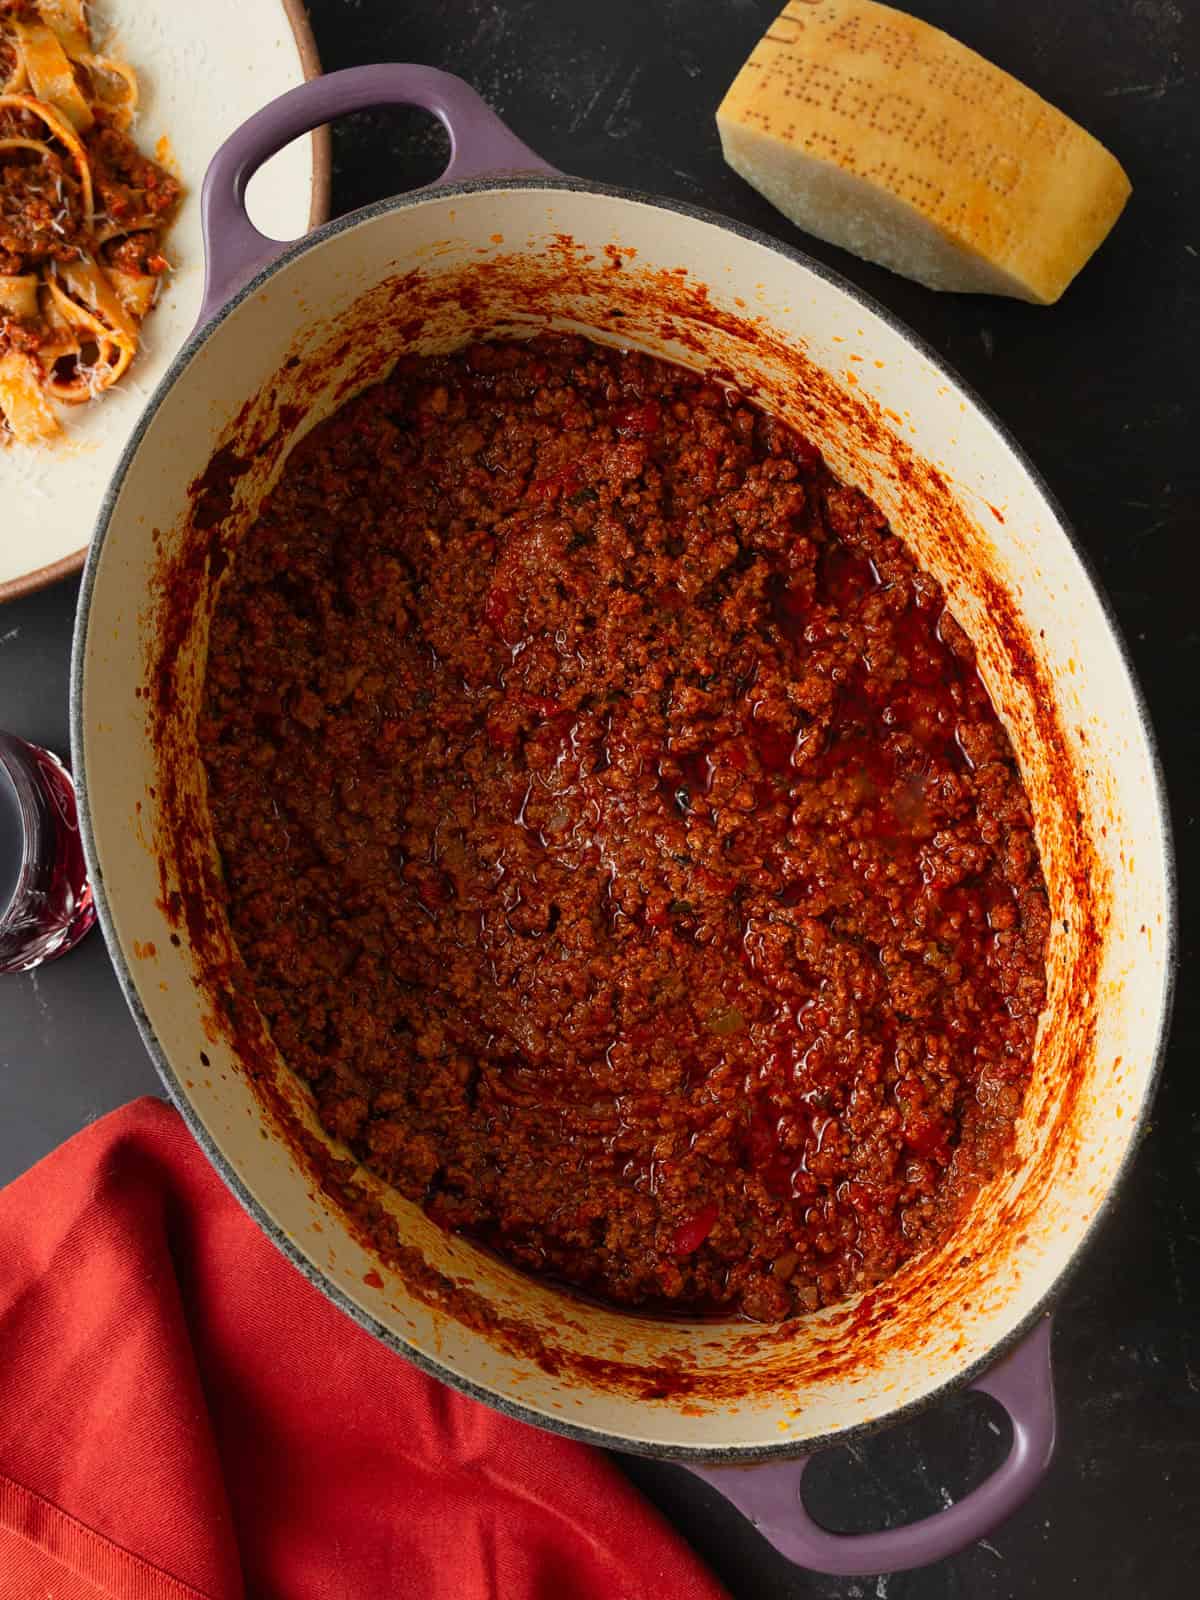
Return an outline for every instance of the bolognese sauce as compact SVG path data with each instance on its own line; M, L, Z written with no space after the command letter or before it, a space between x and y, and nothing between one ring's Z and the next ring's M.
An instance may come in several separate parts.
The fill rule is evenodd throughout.
M519 1266L621 1306L777 1321L850 1296L944 1236L981 1181L1008 1160L1044 997L1048 908L1028 800L1010 744L941 591L868 499L833 476L810 441L717 382L641 355L561 336L477 346L441 359L409 358L300 442L225 576L212 626L200 736L231 924L260 1009L286 1062L309 1083L321 1123L402 1194Z

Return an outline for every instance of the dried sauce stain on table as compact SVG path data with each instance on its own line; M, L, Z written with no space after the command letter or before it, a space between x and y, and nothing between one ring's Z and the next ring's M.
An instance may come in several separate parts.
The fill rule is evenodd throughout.
M227 577L213 622L205 708L199 724L231 923L277 1047L313 1089L321 1122L398 1190L518 1264L622 1305L778 1320L875 1284L946 1230L977 1183L1007 1157L1042 1003L1048 914L1027 798L964 635L871 502L833 480L808 442L708 378L576 340L541 340L400 366L300 444Z

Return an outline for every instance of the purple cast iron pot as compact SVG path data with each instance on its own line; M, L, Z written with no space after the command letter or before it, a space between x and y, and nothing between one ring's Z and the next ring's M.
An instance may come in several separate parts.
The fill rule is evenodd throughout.
M912 334L836 275L776 241L696 208L561 176L519 142L464 83L427 67L383 65L336 73L294 90L248 121L217 154L203 187L208 282L201 322L147 408L103 505L84 578L73 663L72 726L84 841L102 923L122 984L171 1095L219 1171L260 1225L320 1289L381 1340L447 1382L523 1420L594 1443L678 1460L721 1489L790 1560L835 1574L870 1574L930 1564L992 1531L1034 1490L1056 1442L1048 1309L1116 1191L1145 1122L1168 1018L1174 955L1174 889L1163 787L1145 711L1114 624L1048 489L1001 425ZM222 1021L219 954L235 959L219 903L181 927L178 906L204 882L211 847L194 724L218 573L273 482L292 443L407 350L446 351L479 334L518 337L551 326L721 372L816 440L834 471L870 493L945 587L1018 753L1033 806L1054 916L1047 1003L1012 1167L987 1184L950 1238L865 1297L776 1328L631 1318L577 1301L444 1234L366 1172L358 1184L414 1251L403 1268L376 1255L296 1153L295 1124L318 1131L305 1095L262 1034L253 1047L262 1093L248 1081L248 1044ZM894 1421L966 1384L993 1395L1012 1419L1013 1446L999 1470L960 1502L913 1525L861 1536L834 1535L812 1522L799 1497L813 1453ZM287 142L350 111L385 104L424 106L448 127L453 156L438 183L340 219L289 245L259 235L242 204L251 174ZM224 521L200 531L189 492L219 448L240 466Z

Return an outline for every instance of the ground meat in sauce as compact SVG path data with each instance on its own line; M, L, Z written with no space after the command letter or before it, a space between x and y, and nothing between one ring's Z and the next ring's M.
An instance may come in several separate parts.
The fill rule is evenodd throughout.
M1047 903L1025 790L963 632L872 502L832 478L812 444L717 384L654 360L562 337L401 363L299 445L228 574L213 623L201 738L232 926L281 1053L310 1084L322 1123L405 1195L521 1266L620 1305L779 1320L873 1285L944 1234L980 1180L1008 1158L1043 998Z

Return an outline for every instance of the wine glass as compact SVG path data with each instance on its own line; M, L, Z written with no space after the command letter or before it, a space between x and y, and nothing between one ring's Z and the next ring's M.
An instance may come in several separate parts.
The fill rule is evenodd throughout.
M27 970L68 951L82 939L95 922L95 908L85 866L77 819L75 792L70 774L57 756L14 735L0 732L0 973Z

